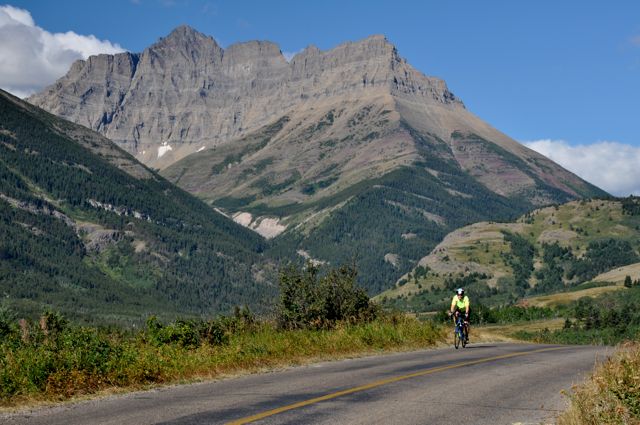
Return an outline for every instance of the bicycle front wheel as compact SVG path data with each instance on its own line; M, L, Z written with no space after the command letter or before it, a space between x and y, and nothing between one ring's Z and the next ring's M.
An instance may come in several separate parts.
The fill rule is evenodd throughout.
M455 349L458 349L461 342L460 333L457 329L454 332L454 345Z

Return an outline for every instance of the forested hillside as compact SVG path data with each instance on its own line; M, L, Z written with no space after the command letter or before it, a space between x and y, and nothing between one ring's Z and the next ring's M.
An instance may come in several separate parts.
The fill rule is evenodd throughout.
M102 137L31 106L1 91L0 96L0 292L3 304L34 315L44 308L60 309L70 316L110 321L137 320L151 312L162 315L215 313L231 310L233 306L247 304L260 309L274 293L262 256L265 244L260 236L238 225L146 168Z
M505 219L518 216L527 209L528 204L515 202L495 194L444 161L428 160L424 163L399 169L382 177L363 182L318 203L318 210L334 205L341 205L316 227L303 231L294 230L277 237L273 243L274 253L284 253L298 249L311 253L314 257L336 264L355 260L361 272L360 280L372 296L386 289L402 274L413 267L426 250L430 250L451 231L466 224L486 219L489 210L492 217ZM438 178L426 171L426 167L438 171Z
M562 205L536 210L511 223L478 223L453 231L427 256L421 259L418 266L399 280L393 288L378 297L387 305L417 311L439 310L446 307L455 288L464 286L476 301L492 305L509 304L536 295L579 290L600 286L630 286L640 280L640 201L635 196L621 200L593 200L575 201Z

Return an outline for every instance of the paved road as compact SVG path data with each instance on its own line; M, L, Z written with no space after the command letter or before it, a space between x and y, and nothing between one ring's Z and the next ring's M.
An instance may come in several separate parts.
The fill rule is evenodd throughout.
M476 424L552 423L558 412L564 409L567 401L559 392L580 381L593 367L596 360L604 358L610 351L603 347L551 346L512 344L471 344L468 348L457 350L451 348L404 353L325 363L214 382L174 387L16 414L0 416L0 423L15 424L163 424L172 425L193 424L246 423L254 419L261 424L431 424L470 423Z

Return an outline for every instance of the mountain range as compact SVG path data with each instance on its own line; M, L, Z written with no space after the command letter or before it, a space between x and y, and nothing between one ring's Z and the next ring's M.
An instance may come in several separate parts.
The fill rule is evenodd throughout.
M288 61L275 43L260 41L238 43L223 49L214 39L183 25L141 52L94 56L74 63L68 73L44 91L29 98L29 102L59 116L99 132L164 177L206 202L210 207L270 239L267 249L274 258L306 258L334 264L355 260L361 271L360 279L372 295L381 292L408 271L450 231L475 221L512 219L536 207L587 197L603 196L607 194L502 133L469 112L441 79L427 76L411 66L385 37L377 35L322 51L311 45Z

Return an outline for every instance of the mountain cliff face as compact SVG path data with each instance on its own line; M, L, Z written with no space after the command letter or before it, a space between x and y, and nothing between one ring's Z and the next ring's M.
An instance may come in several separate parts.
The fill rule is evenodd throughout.
M75 63L66 76L28 101L61 116L101 132L149 166L160 168L164 176L245 225L274 240L271 249L282 255L296 251L301 256L336 263L355 258L366 271L362 277L372 294L390 285L451 230L474 221L512 218L536 206L606 194L549 160L523 146L471 114L440 78L428 77L410 66L384 36L374 36L325 51L310 46L287 62L276 45L268 42L239 43L222 50L214 40L187 27L180 27L139 54L102 55Z
M462 104L455 99L441 80L427 77L415 71L398 56L394 47L383 36L374 36L357 43L347 43L325 53L312 46L297 55L288 63L275 43L255 41L235 44L223 51L214 40L187 27L180 27L139 54L98 55L74 64L68 74L42 93L31 97L30 102L60 116L98 131L147 163L162 166L204 147L212 147L251 132L277 119L286 111L321 101L387 94L403 94L461 108Z
M64 118L100 132L148 165L163 168L190 154L240 139L285 116L292 117L283 133L289 133L306 122L319 121L330 112L351 118L364 110L389 114L387 128L402 121L418 132L438 137L458 164L497 194L510 195L535 186L535 182L520 167L507 163L502 152L496 152L494 146L525 161L525 166L545 182L572 196L579 196L592 189L582 181L545 158L529 150L475 117L448 89L442 80L422 75L399 56L394 46L382 36L372 36L358 42L345 43L329 51L321 51L311 45L287 62L275 43L255 41L235 44L224 50L213 39L183 25L142 52L94 56L85 61L77 61L65 76L42 92L27 99L32 103ZM375 133L369 133L367 151L379 140ZM370 121L377 117L365 114L355 121ZM402 156L415 155L415 149L405 148ZM334 128L333 133L346 132L344 128ZM395 144L395 135L384 145ZM400 131L398 139L404 139L406 132Z

